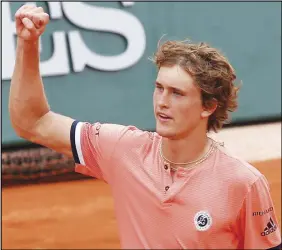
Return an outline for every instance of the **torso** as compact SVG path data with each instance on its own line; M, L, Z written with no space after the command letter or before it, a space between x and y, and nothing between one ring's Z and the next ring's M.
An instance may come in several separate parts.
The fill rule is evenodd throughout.
M115 165L116 177L111 185L113 193L122 246L124 248L195 248L236 248L238 240L234 231L236 216L240 208L242 197L237 193L241 188L244 195L245 185L238 186L236 178L240 178L240 171L232 174L232 167L236 167L237 161L231 158L218 148L212 153L208 159L200 164L196 168L188 169L181 168L176 171L166 170L165 163L157 152L161 138L156 135L149 144L142 147L132 147L130 151L122 149L116 151ZM126 157L121 156L126 153Z

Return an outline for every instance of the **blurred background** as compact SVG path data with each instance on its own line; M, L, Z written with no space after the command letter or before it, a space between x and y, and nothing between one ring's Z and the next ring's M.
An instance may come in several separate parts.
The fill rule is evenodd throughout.
M229 59L237 73L238 83L243 83L239 97L239 110L233 114L231 123L215 136L224 141L235 151L258 168L268 179L278 216L281 223L281 18L281 2L32 2L38 6L42 6L50 16L50 22L41 39L40 49L41 59L40 68L47 96L52 110L82 121L116 123L127 125L134 125L141 129L154 131L155 124L152 106L152 95L157 69L149 59L155 51L159 40L183 40L188 38L195 42L204 41L221 50ZM1 2L2 8L2 63L2 193L2 240L3 248L9 249L52 248L119 248L119 244L112 200L109 188L105 183L75 173L73 160L46 148L31 144L17 136L11 127L8 110L8 101L10 82L14 66L16 42L14 18L15 11L25 2Z

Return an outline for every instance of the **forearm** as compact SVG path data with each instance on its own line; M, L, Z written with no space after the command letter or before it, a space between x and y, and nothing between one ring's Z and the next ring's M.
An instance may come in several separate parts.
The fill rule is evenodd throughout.
M40 60L39 51L39 41L33 42L26 42L19 38L17 42L16 59L15 66L10 88L9 109L11 117L11 121L13 126L17 132L29 132L39 119L49 111L49 106L44 91L42 80L40 75L39 64Z

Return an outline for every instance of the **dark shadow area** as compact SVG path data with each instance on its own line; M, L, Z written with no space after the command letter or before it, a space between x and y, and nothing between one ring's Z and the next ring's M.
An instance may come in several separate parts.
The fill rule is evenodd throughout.
M49 183L55 183L62 182L75 181L93 178L91 177L85 176L81 174L73 172L73 173L62 174L60 175L56 175L45 177L39 177L32 179L31 178L29 179L24 180L10 179L2 180L2 188L16 187L21 186L33 185L37 185Z

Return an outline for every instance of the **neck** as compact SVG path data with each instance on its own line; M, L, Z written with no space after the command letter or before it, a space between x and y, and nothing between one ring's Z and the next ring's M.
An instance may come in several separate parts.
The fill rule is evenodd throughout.
M192 133L185 137L176 140L168 138L162 138L162 150L163 154L166 158L172 162L179 163L185 163L194 161L199 159L207 153L210 147L210 143L206 133L207 132L199 134L200 133Z

